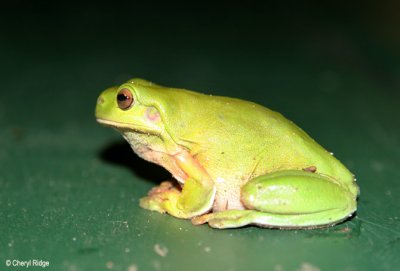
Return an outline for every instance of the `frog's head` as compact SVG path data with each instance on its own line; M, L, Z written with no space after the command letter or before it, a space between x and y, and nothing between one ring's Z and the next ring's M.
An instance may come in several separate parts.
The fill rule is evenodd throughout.
M118 87L111 87L102 92L98 98L95 113L97 121L102 124L113 127L119 130L129 130L142 133L156 134L160 134L162 129L162 120L159 111L155 106L143 103L140 98L140 93L147 90L145 88L160 87L152 83L141 79L133 79Z

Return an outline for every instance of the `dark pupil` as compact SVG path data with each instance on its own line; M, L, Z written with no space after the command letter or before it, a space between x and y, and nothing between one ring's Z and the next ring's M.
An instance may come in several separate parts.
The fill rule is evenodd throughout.
M118 94L117 96L117 100L120 102L122 102L127 100L130 98L126 95L121 93L122 94Z

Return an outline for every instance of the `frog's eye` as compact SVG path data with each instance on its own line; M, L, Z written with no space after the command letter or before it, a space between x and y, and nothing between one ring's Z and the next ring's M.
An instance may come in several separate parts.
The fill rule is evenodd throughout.
M120 109L125 110L130 108L133 104L134 103L134 99L132 94L129 89L124 88L119 91L117 95L117 102Z

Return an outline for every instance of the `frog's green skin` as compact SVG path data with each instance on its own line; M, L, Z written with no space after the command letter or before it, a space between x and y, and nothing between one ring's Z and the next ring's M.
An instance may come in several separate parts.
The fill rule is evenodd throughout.
M118 129L140 157L165 167L182 186L182 191L169 182L164 182L159 186L152 189L140 202L141 207L163 213L166 212L178 218L192 219L193 224L207 223L213 228L233 228L251 224L274 228L312 228L333 225L351 216L356 210L356 199L359 191L353 175L335 158L312 139L301 129L278 113L254 103L232 98L207 95L181 89L163 87L141 79L133 79L122 85L105 90L98 99L96 110L97 121L101 123ZM120 109L117 102L117 94L122 89L130 91L135 101L129 109Z

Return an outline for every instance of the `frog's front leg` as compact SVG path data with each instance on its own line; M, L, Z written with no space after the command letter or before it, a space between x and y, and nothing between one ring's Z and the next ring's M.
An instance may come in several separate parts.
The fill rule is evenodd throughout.
M241 196L241 200L247 210L229 210L221 212L212 213L197 217L191 221L195 224L202 224L208 222L211 227L220 228L233 228L253 224L265 227L278 228L313 228L332 225L344 220L352 214L356 209L356 199L357 195L352 194L347 188L329 177L315 173L296 170L285 170L261 176L251 180L242 187Z
M166 212L178 218L191 218L208 212L212 207L215 196L216 190L213 182L205 170L201 166L189 153L183 151L173 156L177 165L180 167L187 177L183 185L182 191L173 186L170 182L164 182L159 186L152 189L148 194L148 195L140 200L140 206L143 208L163 213Z

